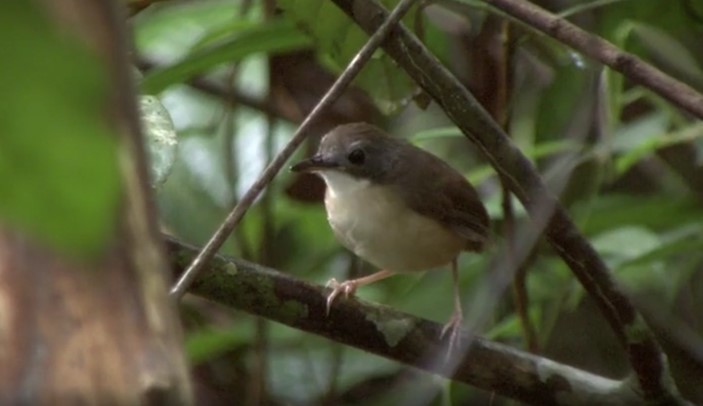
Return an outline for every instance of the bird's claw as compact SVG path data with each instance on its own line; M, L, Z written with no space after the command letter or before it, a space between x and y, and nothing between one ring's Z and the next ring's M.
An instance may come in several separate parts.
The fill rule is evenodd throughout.
M449 331L449 340L447 352L447 360L449 360L457 346L463 318L461 314L454 313L450 319L443 327L440 334L440 339L443 339Z
M339 283L336 279L332 278L327 283L325 287L332 288L332 292L328 296L326 302L326 315L329 316L331 306L334 301L340 293L344 294L345 298L347 298L355 293L357 287L355 280L350 280Z

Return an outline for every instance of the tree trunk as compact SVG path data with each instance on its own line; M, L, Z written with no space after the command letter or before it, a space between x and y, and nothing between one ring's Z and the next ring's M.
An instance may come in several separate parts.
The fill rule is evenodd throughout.
M45 0L7 6L11 11L47 19L54 36L91 55L102 69L105 92L95 102L104 114L96 119L107 130L94 136L110 138L116 167L115 200L102 216L110 220L108 232L91 255L83 255L63 248L0 209L0 404L186 404L191 402L191 392L175 305L168 295L169 278L155 219L132 81L129 72L123 18L108 0ZM23 191L37 191L28 201L47 212L82 225L89 213L66 211L51 198L42 200L39 183L23 186ZM68 73L61 89L31 89L39 107L43 101L41 95L73 88L82 78ZM87 179L81 187L86 199L92 199L99 182L91 183L89 169L76 175L78 183L83 175ZM38 149L58 148L67 132L52 134L56 144L33 145ZM14 137L23 137L20 127L16 133L3 135L11 147ZM51 112L38 109L44 116L39 120L52 120ZM53 61L46 60L46 69L51 70ZM30 47L34 45L18 42L17 47ZM14 170L32 171L31 165Z

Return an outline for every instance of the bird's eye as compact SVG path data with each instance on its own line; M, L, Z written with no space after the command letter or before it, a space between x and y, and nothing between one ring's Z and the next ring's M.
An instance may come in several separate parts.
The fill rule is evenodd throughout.
M365 159L365 154L363 150L359 149L353 149L349 154L347 158L348 158L349 162L355 165L360 165L364 163Z

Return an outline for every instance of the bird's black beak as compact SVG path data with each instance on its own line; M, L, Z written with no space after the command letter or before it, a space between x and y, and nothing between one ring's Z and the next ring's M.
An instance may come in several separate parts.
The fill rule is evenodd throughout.
M316 155L308 159L301 161L291 166L290 170L294 172L313 172L317 170L325 169L334 168L338 166L336 163L325 160L321 155Z

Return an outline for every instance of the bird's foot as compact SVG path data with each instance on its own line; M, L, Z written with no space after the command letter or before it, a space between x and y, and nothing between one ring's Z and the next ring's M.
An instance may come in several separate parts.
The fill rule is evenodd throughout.
M461 325L463 320L463 315L459 312L455 312L447 323L443 327L440 334L440 339L443 339L448 332L449 334L449 339L447 352L446 357L448 361L452 357L453 353L457 346L461 329Z
M339 294L344 294L345 298L348 298L349 296L354 294L357 288L357 280L348 280L340 283L336 279L332 278L327 283L325 287L332 288L332 292L328 296L326 302L326 315L329 315L331 306L332 304Z

